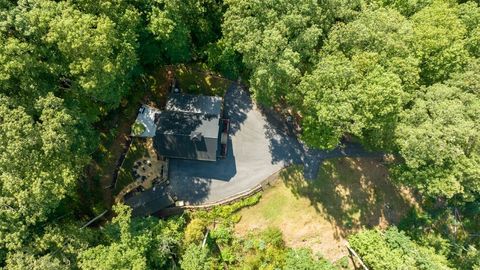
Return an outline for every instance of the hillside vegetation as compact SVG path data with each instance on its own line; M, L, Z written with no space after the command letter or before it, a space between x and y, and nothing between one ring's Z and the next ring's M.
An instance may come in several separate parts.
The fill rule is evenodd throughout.
M259 105L283 108L291 112L301 127L301 139L313 148L332 149L346 136L396 159L387 166L390 184L380 187L390 194L389 186L411 189L418 194L420 211L412 211L401 217L397 228L364 230L349 239L371 269L480 269L480 128L480 9L478 1L450 0L362 0L354 1L332 0L68 0L0 0L0 269L221 269L225 267L248 269L329 269L334 266L307 249L288 249L280 232L271 228L261 235L238 239L218 230L210 236L209 244L203 247L201 239L188 240L187 233L196 217L195 212L164 220L153 217L131 219L129 207L116 205L112 213L88 228L81 226L109 207L107 187L113 164L117 161L136 110L143 97L166 96L156 92L155 84L167 85L158 72L173 64L182 67L189 91L221 94L227 85L197 80L189 68L197 66L233 80L242 79ZM204 234L216 221L208 220L197 232ZM221 217L228 222L235 222L235 210ZM344 217L359 209L344 209L338 216ZM296 190L308 195L308 189L319 188L313 185Z

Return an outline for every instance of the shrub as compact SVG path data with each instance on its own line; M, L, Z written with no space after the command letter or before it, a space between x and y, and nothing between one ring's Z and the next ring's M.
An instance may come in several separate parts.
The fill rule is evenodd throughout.
M370 230L364 231L349 237L350 244L357 252L368 266L373 270L380 269L398 269L398 265L402 265L406 269L449 269L448 262L445 257L435 253L433 248L418 245L401 231L394 227L382 232L375 230Z
M187 226L185 230L185 242L187 245L193 243L199 243L203 240L206 227L206 224L204 220L200 219L193 219Z
M141 134L146 130L145 126L141 123L137 121L135 121L135 122L132 126L132 134L137 136Z

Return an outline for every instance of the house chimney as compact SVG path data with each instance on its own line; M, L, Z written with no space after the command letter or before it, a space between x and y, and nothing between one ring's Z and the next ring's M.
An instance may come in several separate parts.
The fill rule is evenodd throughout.
M201 141L202 139L202 133L200 132L191 132L190 136L190 140L195 141Z

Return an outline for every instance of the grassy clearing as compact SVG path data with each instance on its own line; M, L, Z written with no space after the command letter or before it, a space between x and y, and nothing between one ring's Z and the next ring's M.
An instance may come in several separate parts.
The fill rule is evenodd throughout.
M199 64L195 65L179 65L175 67L174 72L179 84L180 88L185 91L192 94L198 94L216 96L223 96L225 93L230 83L230 81L221 77L221 75L213 73L203 67Z
M407 190L401 190L392 185L389 180L387 170L379 160L370 158L343 158L326 161L322 166L318 179L309 181L304 179L302 175L302 167L292 167L286 170L281 174L281 178L275 186L265 191L258 205L240 211L241 220L236 226L236 232L241 235L274 226L282 229L287 245L293 247L309 247L334 261L348 254L344 247L348 235L359 230L378 226L382 227L397 223L408 211L415 202Z

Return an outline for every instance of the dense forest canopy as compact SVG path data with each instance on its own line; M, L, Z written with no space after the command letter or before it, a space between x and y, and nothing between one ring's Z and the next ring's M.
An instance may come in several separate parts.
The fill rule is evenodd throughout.
M479 269L480 261L478 238L467 236L452 240L447 233L429 231L427 227L444 218L451 208L462 212L465 229L473 232L479 230L480 200L480 9L478 1L428 0L409 1L385 0L342 1L338 0L147 0L76 0L64 1L42 0L0 0L0 266L9 269L160 269L177 264L184 269L207 269L216 263L194 240L185 244L183 231L186 223L182 218L165 221L154 218L131 219L129 210L121 206L116 207L117 216L103 229L78 229L92 214L79 209L82 201L77 192L80 180L98 145L99 132L96 128L111 111L119 108L138 88L135 83L151 70L165 65L181 63L202 63L232 79L242 78L259 104L289 108L299 117L302 128L302 140L312 147L331 149L337 146L345 134L356 138L366 147L395 155L398 161L390 169L397 184L416 188L424 197L427 205L443 204L443 210L421 217L410 217L402 227L409 236L392 228L383 235L377 231L368 231L351 239L364 256L380 248L385 257L407 256L409 264L419 269ZM266 232L264 236L273 243L265 249L252 242L252 248L262 255L251 262L253 269L263 262L290 269L331 269L329 265L304 250L286 250L281 241L275 244L275 232ZM398 269L394 264L385 265L367 256L366 262L374 269ZM226 237L218 232L217 239L231 245L241 240ZM240 259L231 259L231 266L241 267ZM419 250L416 256L405 254L410 249ZM241 256L238 248L229 255Z

